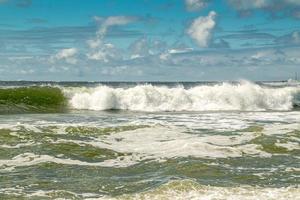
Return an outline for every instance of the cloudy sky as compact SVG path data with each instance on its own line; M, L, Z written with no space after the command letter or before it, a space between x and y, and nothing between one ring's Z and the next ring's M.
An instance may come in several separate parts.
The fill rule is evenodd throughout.
M0 80L19 80L114 81L185 81L230 80L246 79L253 80L282 80L294 77L295 72L300 73L300 0L0 0Z

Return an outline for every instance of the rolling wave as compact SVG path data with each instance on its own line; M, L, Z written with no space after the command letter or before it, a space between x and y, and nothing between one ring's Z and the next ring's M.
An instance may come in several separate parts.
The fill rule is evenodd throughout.
M62 92L59 88L51 87L47 87L34 86L30 87L5 88L0 88L0 114L23 113L37 113L60 112L65 109L66 105L66 98Z
M187 88L183 86L170 87L166 86L146 84L133 86L115 87L107 85L102 85L95 87L86 87L80 86L74 87L52 86L34 86L22 87L0 88L0 114L21 113L36 113L63 112L70 109L81 110L93 110L97 111L104 110L123 110L152 112L165 111L227 111L231 110L236 111L263 111L267 110L286 111L291 110L300 105L300 88L295 86L277 87L268 87L244 81L237 84L229 83L223 83L211 85L197 85Z

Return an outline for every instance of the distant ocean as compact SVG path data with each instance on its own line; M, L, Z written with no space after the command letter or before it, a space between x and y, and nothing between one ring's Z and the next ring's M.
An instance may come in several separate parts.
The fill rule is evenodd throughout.
M0 199L159 199L203 199L207 200L236 199L251 199L300 200L300 84L288 82L264 82L254 83L246 81L234 82L198 82L184 83L142 82L138 83L124 82L99 83L95 82L0 82Z

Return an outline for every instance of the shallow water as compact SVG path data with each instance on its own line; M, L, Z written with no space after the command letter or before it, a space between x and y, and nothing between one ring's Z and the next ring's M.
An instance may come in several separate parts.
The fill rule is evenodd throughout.
M137 199L278 199L300 199L300 112L292 108L281 110L236 110L192 111L188 110L168 112L159 111L149 112L126 110L115 110L101 111L97 109L84 110L72 107L69 103L69 110L61 113L36 113L0 115L0 199ZM70 90L74 91L78 94L79 89L68 88L67 98L71 101ZM172 96L163 100L171 103ZM139 102L143 106L150 104L145 101ZM93 101L91 105L97 105L97 101ZM105 101L99 101L103 107ZM256 104L260 105L276 105L274 104ZM292 90L299 89L295 86ZM93 94L95 89L89 93Z

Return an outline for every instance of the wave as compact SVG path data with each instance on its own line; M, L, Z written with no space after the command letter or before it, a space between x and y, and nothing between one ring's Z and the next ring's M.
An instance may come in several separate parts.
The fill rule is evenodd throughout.
M115 87L108 85L102 85L95 87L88 87L78 86L74 87L52 86L36 86L20 87L0 88L0 114L21 113L63 112L70 109L81 110L93 110L97 111L104 110L119 110L142 111L150 112L167 111L227 111L231 110L236 111L263 111L267 110L288 111L300 105L300 88L295 86L279 87L269 87L244 81L239 83L222 83L211 85L194 85L188 88L181 85L175 86L145 84L133 86Z
M282 111L291 109L299 104L299 96L300 88L295 87L273 88L265 87L245 81L237 84L225 83L214 85L201 85L192 87L187 89L182 86L173 87L146 85L140 85L128 88L115 88L103 85L95 88L84 88L72 90L66 90L65 92L69 97L69 103L73 109L101 110L110 110L115 109L119 110L148 111L152 112L159 111L225 111L229 110L246 111L253 111L276 110Z
M50 87L33 86L31 87L4 88L0 88L0 114L23 113L34 113L55 112L60 112L65 109L66 105L66 99L60 88Z

